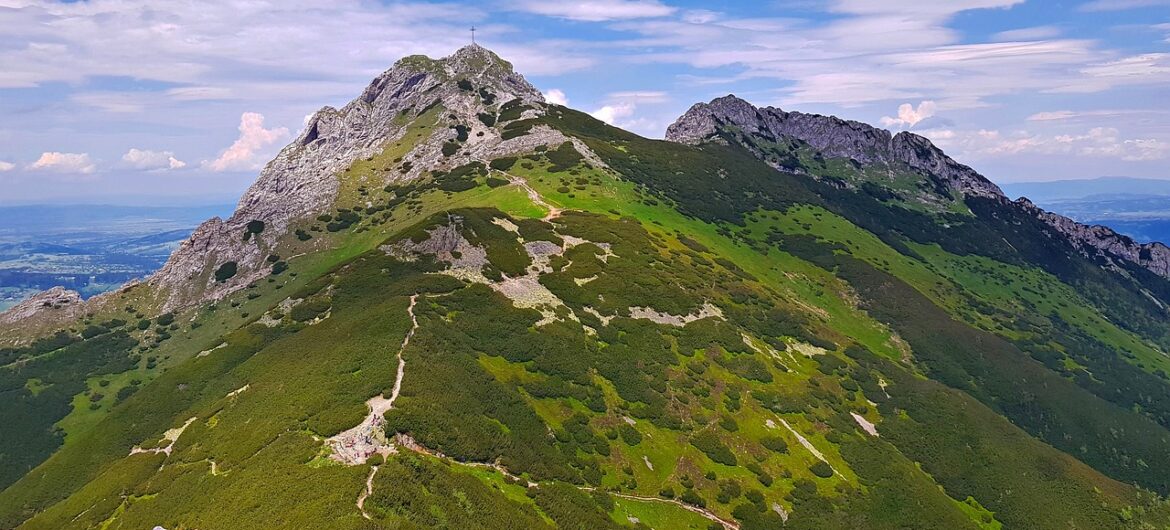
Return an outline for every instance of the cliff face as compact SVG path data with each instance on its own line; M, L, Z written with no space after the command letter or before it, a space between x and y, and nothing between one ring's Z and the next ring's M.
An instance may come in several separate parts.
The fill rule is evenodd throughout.
M1012 204L1023 209L1044 222L1073 243L1096 250L1102 256L1119 258L1136 264L1162 277L1170 278L1170 248L1160 242L1140 243L1105 226L1097 225L1086 225L1075 221L1067 217L1044 210L1024 197Z
M904 164L944 183L947 188L968 197L980 197L1001 201L1006 207L1019 208L1048 225L1083 254L1130 261L1163 277L1170 278L1170 247L1158 242L1141 244L1105 226L1088 226L1037 207L1026 199L1011 202L996 185L969 167L955 161L924 137L904 131L896 134L863 123L826 116L785 111L771 107L758 108L732 94L693 106L667 129L666 140L693 145L715 140L721 131L731 129L773 140L785 138L804 142L827 157L852 159L862 164Z

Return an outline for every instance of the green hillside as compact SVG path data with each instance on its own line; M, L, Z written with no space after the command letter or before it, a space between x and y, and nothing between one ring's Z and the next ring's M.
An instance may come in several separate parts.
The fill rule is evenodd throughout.
M1106 268L1007 203L955 193L925 207L891 191L916 189L910 170L889 182L874 182L876 171L795 146L779 171L758 147L732 132L697 145L645 139L561 106L498 99L485 73L442 80L479 106L457 112L450 100L401 112L402 136L331 176L340 182L330 210L299 219L267 247L264 276L223 297L159 314L163 297L147 283L124 290L65 325L32 322L0 356L0 528L203 529L262 528L726 528L1166 528L1170 523L1170 456L1169 281L1131 264ZM475 128L522 147L498 156L458 158L476 146ZM429 141L445 154L413 180L409 156ZM230 282L237 264L212 257L220 281ZM415 57L404 67L434 69Z

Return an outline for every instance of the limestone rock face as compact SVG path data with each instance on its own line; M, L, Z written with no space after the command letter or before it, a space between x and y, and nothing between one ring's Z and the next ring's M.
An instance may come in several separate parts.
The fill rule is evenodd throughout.
M0 314L0 325L12 324L38 314L51 314L56 318L71 318L80 315L84 308L82 298L78 292L59 287L55 287L37 294Z
M435 106L443 106L428 137L408 139L413 147L405 157L413 166L409 172L388 177L400 181L412 180L428 172L517 153L530 152L539 145L556 146L570 140L596 165L603 165L584 145L546 126L534 126L528 134L503 141L499 130L485 125L477 116L514 100L527 107L520 118L532 118L548 110L541 93L514 70L511 64L481 46L470 45L443 59L433 59L423 56L407 56L373 80L358 97L340 109L325 107L314 113L298 136L262 169L257 179L241 198L234 213L227 219L213 218L203 223L176 250L161 269L143 282L154 298L160 314L219 299L266 276L271 270L266 258L272 254L283 255L280 242L301 222L333 210L343 187L343 171L359 160L379 154L389 143L402 139L410 124ZM49 299L66 301L56 289L35 298L2 315L0 322L13 322L37 316L48 307L41 302ZM455 124L467 129L467 138L459 152L449 157L441 152L443 144L456 137ZM215 278L215 272L229 262L235 264L236 274L222 281ZM262 231L245 235L256 221L264 223ZM384 187L388 182L367 182L371 186ZM85 305L76 299L63 307ZM104 297L95 297L91 304L101 304Z
M941 179L949 189L961 191L966 195L997 198L1003 197L1002 190L969 167L954 161L924 137L907 132L897 134L862 123L829 116L784 111L773 107L758 108L734 95L729 95L711 101L694 105L667 129L665 139L693 145L711 139L723 125L735 127L746 133L758 134L768 138L789 138L803 141L827 157L849 158L864 164L881 163L902 163Z
M1061 215L1046 211L1034 204L1026 198L1022 198L1013 203L1018 207L1023 209L1044 222L1073 243L1080 246L1083 253L1123 259L1143 267L1160 276L1170 278L1170 247L1160 242L1140 243L1105 226L1083 224Z
M268 274L267 255L278 252L279 241L297 221L325 213L334 206L341 184L339 175L355 161L378 154L387 143L402 138L410 121L439 103L444 108L444 119L453 119L470 130L465 150L450 159L440 152L443 143L456 135L448 127L436 127L434 135L420 140L410 156L414 169L402 179L410 180L429 170L525 148L535 141L547 142L564 141L564 136L534 129L533 134L503 142L497 131L483 125L476 116L485 109L482 92L491 94L496 104L518 99L527 104L543 104L543 96L506 62L487 49L475 45L464 47L449 57L436 60L421 56L405 57L372 81L359 96L341 109L324 107L312 116L301 133L264 167L258 178L240 200L233 215L226 220L212 219L204 223L174 252L164 267L147 281L163 295L162 311L169 311L220 298ZM228 261L235 262L239 273L227 281L216 281L212 272ZM249 221L263 221L265 231L245 240L244 234Z
M695 145L709 141L722 141L718 133L732 128L747 134L772 139L790 138L804 142L828 157L850 158L863 164L884 163L902 163L944 183L948 189L960 192L963 196L993 199L1010 208L1020 208L1048 225L1070 245L1086 256L1125 260L1145 268L1163 277L1170 278L1170 248L1162 243L1141 244L1107 227L1083 225L1068 218L1039 208L1026 199L1011 202L996 185L969 167L956 162L924 137L908 132L892 133L863 123L826 116L785 111L771 107L758 108L732 94L693 106L667 129L666 140Z

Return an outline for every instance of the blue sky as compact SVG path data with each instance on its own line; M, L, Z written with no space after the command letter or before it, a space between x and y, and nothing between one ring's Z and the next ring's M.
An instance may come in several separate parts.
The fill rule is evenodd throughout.
M1170 179L1170 0L785 0L770 2L680 2L652 0L425 2L254 0L223 2L100 0L65 2L0 0L0 204L40 202L189 203L234 201L268 159L296 134L307 116L323 105L341 106L358 95L370 79L409 53L445 56L469 41L469 26L477 26L477 40L510 61L549 97L649 137L661 137L667 125L694 103L733 93L759 105L829 114L922 134L993 180L1007 182L1121 175Z

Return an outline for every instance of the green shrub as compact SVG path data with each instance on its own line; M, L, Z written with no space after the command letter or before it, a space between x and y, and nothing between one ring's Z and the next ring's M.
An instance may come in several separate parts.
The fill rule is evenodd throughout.
M517 157L503 157L494 159L489 164L489 168L500 171L507 171L511 169L517 161Z
M809 471L813 473L816 476L822 478L829 478L833 476L833 469L829 464L822 460L819 460L809 467Z
M626 444L633 446L638 445L642 440L642 436L638 430L631 425L623 423L619 427L618 431L621 438Z
M331 308L332 302L331 298L324 296L314 296L303 301L292 308L289 314L294 321L303 322L312 320L324 314Z
M110 330L104 327L96 325L89 325L82 331L81 335L84 339L88 339L109 332Z
M788 453L788 447L787 443L783 438L776 436L765 436L760 441L765 448L778 453Z
M737 465L737 460L735 456L731 451L719 438L716 434L710 431L704 431L691 437L690 443L701 451L713 461L724 465L733 466Z
M224 263L215 271L214 276L215 280L222 283L236 275L238 271L237 264L235 261L229 261Z

